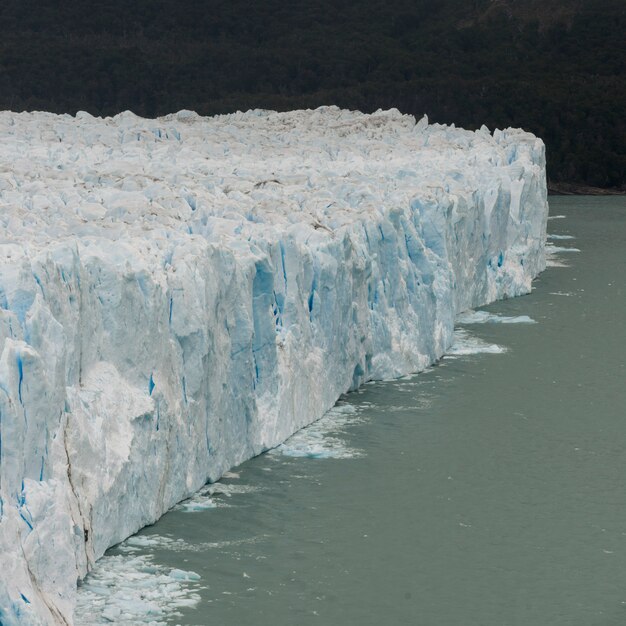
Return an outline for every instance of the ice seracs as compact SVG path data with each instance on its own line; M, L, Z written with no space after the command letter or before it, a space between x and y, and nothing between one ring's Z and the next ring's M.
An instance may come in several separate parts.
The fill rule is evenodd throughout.
M499 298L529 292L531 278L543 269L547 212L544 147L538 138L518 130L472 132L421 122L392 110L369 115L332 108L284 113L256 111L206 119L188 111L149 121L127 112L107 119L39 113L0 113L0 555L0 621L4 624L72 623L76 583L109 545L119 542L236 464L278 444L332 407L340 394L368 380L398 376L421 369L440 357L452 343L455 314Z

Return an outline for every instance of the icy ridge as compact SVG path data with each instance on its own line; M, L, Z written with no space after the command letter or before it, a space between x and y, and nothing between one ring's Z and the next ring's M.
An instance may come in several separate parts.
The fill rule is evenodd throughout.
M421 121L393 110L369 115L328 107L284 113L257 111L205 119L187 111L150 121L127 112L107 119L39 113L0 113L0 618L2 624L72 623L76 584L105 549L159 518L165 511L235 465L274 446L330 409L341 394L368 380L390 378L418 371L439 358L452 342L455 314L494 300L529 292L531 279L545 267L546 193L544 144L521 130L471 132Z

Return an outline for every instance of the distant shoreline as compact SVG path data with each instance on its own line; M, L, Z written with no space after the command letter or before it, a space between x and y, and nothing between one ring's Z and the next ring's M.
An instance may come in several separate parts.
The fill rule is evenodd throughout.
M561 182L550 182L547 186L549 195L593 195L597 196L610 195L626 195L626 189L606 188L600 188L581 184Z

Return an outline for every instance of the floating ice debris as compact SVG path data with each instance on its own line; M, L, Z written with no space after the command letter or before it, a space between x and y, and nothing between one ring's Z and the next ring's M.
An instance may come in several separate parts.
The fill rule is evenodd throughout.
M548 242L545 247L546 257L546 267L569 267L569 264L563 261L559 257L555 256L560 253L571 253L580 252L579 248L571 247L557 246Z
M200 575L192 571L185 571L180 569L174 568L169 573L170 578L174 578L175 580L186 581L197 581L201 579Z
M141 534L130 537L117 547L121 549L128 547L145 550L148 549L166 549L176 551L193 550L196 544L188 544L182 539L173 539L169 537L158 535L151 535Z
M348 459L361 456L362 452L349 446L338 436L345 427L358 421L358 411L356 407L349 404L335 406L320 419L309 426L299 431L271 452L293 457Z
M567 218L566 217L566 215L555 215L553 216L548 216L548 220L563 219Z
M179 510L187 512L197 512L219 507L218 505L209 495L204 492L197 494L175 506L173 510Z
M475 336L470 334L467 330L457 328L454 332L454 341L452 345L446 353L446 356L463 356L486 353L493 354L500 354L506 352L506 348L495 344L490 344Z
M547 236L548 241L549 240L568 240L575 239L575 237L570 235L549 234Z
M249 485L231 484L216 482L205 487L188 499L175 506L173 510L179 510L189 512L198 512L213 508L221 508L230 506L221 498L216 498L213 496L224 496L229 498L237 494L244 494L258 491L259 487Z
M251 485L216 482L206 487L206 491L211 495L223 495L229 498L234 495L252 493L260 490L261 488L257 486Z
M546 246L546 253L548 254L566 252L580 252L580 249L573 247L556 246L552 244L548 243Z
M456 323L461 324L476 324L491 323L514 324L536 324L535 320L526 315L512 316L504 316L495 314L485 311L477 311L469 310L456 317Z
M195 606L201 599L198 593L200 576L195 572L169 568L154 564L151 555L114 555L101 558L92 571L85 579L79 589L75 614L75 626L89 626L113 623L120 626L136 626L140 624L155 626L166 625L171 619L180 615L179 608Z
M161 550L166 550L174 552L202 552L213 549L217 549L231 546L254 543L263 538L263 536L258 536L236 540L213 542L202 542L192 543L179 538L174 539L170 537L159 535L148 535L142 534L133 536L124 541L117 549L123 551L130 548L131 549L144 551Z

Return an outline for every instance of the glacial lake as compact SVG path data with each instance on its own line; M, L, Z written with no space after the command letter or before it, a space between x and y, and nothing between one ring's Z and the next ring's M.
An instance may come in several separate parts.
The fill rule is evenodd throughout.
M626 197L551 197L548 242L555 247L548 269L535 280L532 294L487 306L461 326L453 353L424 373L400 380L370 384L343 398L331 415L302 432L279 449L249 461L132 538L108 552L80 589L77 623L162 624L229 626L396 626L616 626L626 622Z

